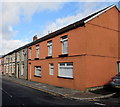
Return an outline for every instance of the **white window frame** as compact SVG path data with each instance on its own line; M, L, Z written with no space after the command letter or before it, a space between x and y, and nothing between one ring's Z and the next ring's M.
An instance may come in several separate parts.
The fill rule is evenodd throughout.
M42 66L35 66L35 76L37 76L41 77L42 76L41 72L42 74L41 67ZM40 72L38 75L36 72L38 68Z
M53 63L49 63L49 75L54 75L54 64Z
M40 46L38 45L36 45L36 58L39 58L40 52Z
M65 39L63 36L60 41L62 42L62 54L68 54L68 37L66 35ZM64 43L67 42L67 50L65 52L66 47L64 47Z
M48 46L48 56L52 56L52 41L48 41L47 46ZM50 47L51 47L51 48ZM50 49L51 49L51 50Z
M73 66L73 62L65 62L63 63L59 63L58 66L58 77L69 78L74 78L74 73ZM62 68L60 67L67 69L67 68L70 69L71 67L72 70L71 75L64 75L66 74L62 75L61 74L60 68ZM70 65L67 64L72 64ZM62 64L64 65L61 65Z

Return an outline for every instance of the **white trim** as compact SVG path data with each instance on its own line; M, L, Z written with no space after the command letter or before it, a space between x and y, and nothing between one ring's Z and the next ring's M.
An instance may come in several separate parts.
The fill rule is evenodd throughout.
M108 8L103 11L102 11L99 13L88 19L83 22L86 23L98 16L110 9L115 6L117 5L112 5L112 6Z

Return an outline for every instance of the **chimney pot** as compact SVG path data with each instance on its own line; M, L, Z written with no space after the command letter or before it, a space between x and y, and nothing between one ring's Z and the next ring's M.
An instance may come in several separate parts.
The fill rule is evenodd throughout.
M36 34L33 38L33 41L37 40L37 36Z

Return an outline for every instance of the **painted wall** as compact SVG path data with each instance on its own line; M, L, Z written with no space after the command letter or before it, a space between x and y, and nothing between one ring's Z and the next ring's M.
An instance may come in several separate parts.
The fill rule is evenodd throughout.
M115 7L88 22L85 26L86 27L80 27L78 28L65 33L58 36L42 42L35 45L31 46L32 52L32 59L28 61L28 78L29 80L41 82L50 84L63 87L76 89L79 90L85 90L86 88L105 85L109 82L114 75L117 74L117 63L119 50L120 50L118 46L118 11ZM73 66L74 72L74 79L72 79L58 78L58 63L61 62L73 62L74 68ZM60 41L61 37L65 35L68 35L68 57L61 58L57 57L62 53L62 45ZM53 54L51 59L45 59L48 54L47 43L50 40L52 40L53 46ZM42 77L34 77L34 73L35 69L34 66L41 66L42 70ZM35 52L36 46L39 44L40 48L40 57L39 55L40 60L33 60L36 56L36 50ZM55 73L53 76L49 75L49 63L54 63L54 69ZM28 48L28 53L31 51ZM29 54L28 54L28 58L29 58Z
M115 7L113 8L92 20L85 25L87 40L87 58L86 63L87 69L87 73L86 77L87 81L87 87L90 87L101 86L105 84L108 84L112 77L116 75L118 73L117 70L118 67L117 62L119 55L119 51L120 49L118 41L118 20L119 16L118 18L119 13Z

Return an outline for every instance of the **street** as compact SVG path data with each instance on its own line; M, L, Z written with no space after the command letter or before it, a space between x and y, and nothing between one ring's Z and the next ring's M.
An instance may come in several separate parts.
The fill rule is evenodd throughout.
M13 82L3 79L2 82L2 104L3 106L10 105L14 105L18 106L17 105L25 106L34 105L32 106L37 105L50 105L54 106L59 105L96 105L92 102L86 101L80 101L68 99L58 96L54 96L44 92L34 89L30 88L26 86L21 85L14 82Z
M105 104L109 106L114 106L112 105L120 106L120 89L114 89L110 91L114 91L116 94L111 97L102 99L101 98L100 102Z
M1 85L0 86L0 91L2 94L2 99L2 106L27 106L34 105L32 106L43 105L49 105L53 106L64 105L84 105L101 106L113 107L120 106L120 93L119 89L111 89L107 88L106 90L99 90L95 93L99 92L98 93L102 92L102 94L103 94L108 91L111 91L117 93L111 97L107 98L98 99L92 100L76 100L64 98L60 96L55 96L44 92L39 90L35 89L22 85L19 84L5 79L0 80L0 84L3 84Z

